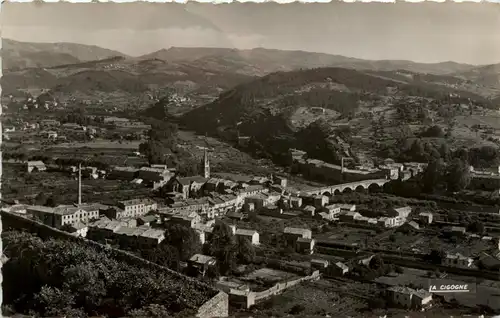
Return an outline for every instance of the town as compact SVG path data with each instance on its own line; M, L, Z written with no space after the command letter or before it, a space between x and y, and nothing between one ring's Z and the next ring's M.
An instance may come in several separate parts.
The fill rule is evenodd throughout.
M53 160L49 163L13 156L3 162L4 170L13 169L31 177L67 174L77 190L77 200L71 204L62 204L52 197L41 203L27 204L25 198L4 199L3 212L4 224L9 224L5 216L22 217L80 238L130 252L184 274L207 282L229 295L229 305L237 312L248 310L274 313L266 304L288 294L305 293L314 288L325 288L339 294L347 304L332 310L331 305L321 307L323 313L340 314L349 306L360 309L366 301L373 308L436 310L453 301L466 308L494 308L494 291L500 283L500 246L498 221L500 210L493 206L467 206L463 204L398 197L390 193L391 184L405 182L421 178L429 168L427 163L399 163L387 158L379 167L345 166L339 166L308 158L306 152L295 149L289 149L291 165L287 171L268 175L219 174L211 172L211 157L216 155L207 147L203 148L203 155L199 163L200 175L182 177L175 169L163 164L97 167L89 165L88 160ZM87 201L82 194L85 183L111 182L119 188L132 184L140 195L112 202ZM485 298L474 298L428 292L430 279L453 284L477 282L477 292ZM483 190L500 190L499 171L485 172L469 167L470 187ZM297 188L289 185L288 179L296 179L298 175L314 179L316 175L333 184ZM306 304L298 303L287 309L293 312L307 312ZM451 215L465 217L469 222L450 220ZM144 155L137 149L133 154L139 158ZM320 297L327 298L330 292L325 291ZM41 201L39 195L30 201ZM80 126L84 132L92 128Z
M498 43L498 4L376 3L273 4L151 3L110 4L26 3L2 2L2 57L0 144L1 317L149 318L382 317L486 317L500 315L500 63L491 43Z

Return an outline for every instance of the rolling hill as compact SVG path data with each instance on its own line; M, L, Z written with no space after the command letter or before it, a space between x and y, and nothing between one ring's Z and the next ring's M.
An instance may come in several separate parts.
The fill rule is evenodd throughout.
M460 114L464 112L460 105L470 105L480 108L495 108L491 100L470 92L459 90L449 86L436 84L421 77L410 77L390 72L361 71L345 68L319 68L315 69L273 73L248 83L241 84L232 89L221 94L217 100L210 104L193 110L182 116L181 121L187 128L233 140L238 136L251 136L254 143L253 148L258 149L267 156L279 157L286 153L289 148L302 148L320 159L336 162L341 152L345 151L349 139L356 136L374 145L375 140L371 139L374 128L380 120L386 120L384 129L392 126L396 129L412 124L417 131L425 126L424 116L431 122L446 124L449 114ZM349 138L339 131L339 124L347 124L350 128ZM455 79L449 78L450 83Z
M260 48L244 50L225 48L191 48L173 47L139 57L137 59L148 59L153 58L168 61L182 61L194 66L202 66L206 68L228 70L249 75L261 76L278 71L289 71L303 68L336 67L360 69L393 71L401 69L419 73L427 73L441 75L467 71L472 69L476 66L451 62L428 64L409 61L388 60L372 61L353 58L337 55L300 51L290 51Z
M60 65L78 63L80 62L104 59L115 56L126 56L122 53L96 46L71 43L41 43L21 42L8 39L2 39L2 64L4 69L18 69L44 67L50 67Z

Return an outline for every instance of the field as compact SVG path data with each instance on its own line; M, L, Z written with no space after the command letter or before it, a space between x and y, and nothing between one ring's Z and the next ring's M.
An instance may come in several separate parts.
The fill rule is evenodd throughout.
M328 314L333 317L345 317L349 315L360 315L359 311L366 308L365 300L362 297L350 296L338 290L337 284L324 280L314 282L306 282L298 285L285 291L280 295L278 295L264 302L259 304L251 310L251 315L260 317L285 316L288 314L293 314L302 317L315 317L313 316L324 317Z
M77 201L78 185L76 178L65 173L47 172L39 172L29 174L21 170L16 165L4 165L3 176L4 185L2 191L3 198L8 199L20 199L20 200L33 198L41 193L47 198L53 195L57 198L57 203L66 204L71 204ZM151 190L143 186L119 181L100 179L94 180L82 179L82 200L85 202L101 202L111 200L122 200L136 197L147 196L151 194Z
M89 142L78 142L62 143L57 145L53 147L54 149L65 148L65 149L70 148L81 148L104 149L129 149L132 151L137 151L141 141L126 141L120 142L101 139L93 140Z
M357 243L358 244L365 244L366 241L370 242L372 238L376 235L376 232L365 229L356 228L343 225L334 227L331 231L317 235L316 234L314 238L328 240L333 240L340 243L351 244Z

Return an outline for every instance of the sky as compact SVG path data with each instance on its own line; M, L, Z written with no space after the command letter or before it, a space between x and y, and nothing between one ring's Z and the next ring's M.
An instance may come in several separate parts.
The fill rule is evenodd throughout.
M16 40L34 42L69 42L96 45L136 56L173 46L182 47L230 47L244 49L259 47L320 52L374 60L395 59L430 63L448 61L473 64L500 63L500 5L491 3L402 3L302 3L281 4L273 3L237 3L225 4L197 3L88 3L84 4L68 3L23 3L3 2L1 11L2 37Z

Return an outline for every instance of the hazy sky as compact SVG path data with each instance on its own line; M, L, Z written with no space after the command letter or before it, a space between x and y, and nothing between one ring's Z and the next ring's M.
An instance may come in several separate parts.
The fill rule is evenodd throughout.
M130 3L126 4L107 3L91 4L45 3L40 4L3 2L2 7L2 36L16 40L39 42L72 42L96 45L120 51L130 55L139 55L174 46L196 46L250 48L258 47L312 51L369 59L400 59L427 62L453 61L475 64L500 63L500 5L483 3L405 3L387 4L379 3L275 4L236 3L218 5L197 3L177 4Z

